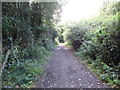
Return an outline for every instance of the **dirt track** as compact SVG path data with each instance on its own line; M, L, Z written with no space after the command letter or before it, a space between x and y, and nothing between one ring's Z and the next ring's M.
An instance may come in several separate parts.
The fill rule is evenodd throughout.
M59 46L55 49L54 49L52 57L49 59L48 64L45 71L47 72L43 75L43 78L38 81L37 86L39 88L104 88L106 87L104 83L103 83L94 75L82 64L81 64L73 54L73 53L70 48L68 48L64 46Z

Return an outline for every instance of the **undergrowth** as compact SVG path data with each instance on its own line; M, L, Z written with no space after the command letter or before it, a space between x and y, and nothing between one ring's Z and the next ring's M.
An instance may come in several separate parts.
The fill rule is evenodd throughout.
M50 51L46 50L44 47L37 45L36 44L34 48L30 47L32 48L25 48L24 51L23 49L21 54L21 50L16 51L19 47L14 48L11 52L10 56L8 60L8 62L3 72L2 78L3 80L3 87L6 88L26 88L35 87L36 80L38 79L38 76L40 76L44 73L44 69L43 66L47 63L46 58L47 60L46 56L47 58L50 54ZM17 59L19 59L19 62L17 62L15 57L12 54L12 52L16 52L17 56L18 56ZM24 57L24 59L21 58ZM26 55L26 60L25 58ZM29 55L29 59L28 57Z
M120 88L119 71L120 65L120 64L117 66L111 67L106 64L107 63L102 62L100 58L98 58L95 60L93 60L88 57L87 58L80 53L81 52L76 52L75 55L79 57L80 58L82 58L79 60L82 60L82 63L86 64L88 68L92 71L104 82L109 86L113 88Z

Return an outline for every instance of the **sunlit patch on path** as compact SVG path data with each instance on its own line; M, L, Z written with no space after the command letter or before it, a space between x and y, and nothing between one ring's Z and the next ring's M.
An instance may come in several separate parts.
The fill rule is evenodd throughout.
M42 88L105 88L106 86L105 84L101 82L98 78L89 71L84 65L79 62L73 54L74 53L70 50L71 49L63 45L59 45L54 51L52 56L49 60L48 65L46 67L46 71L44 75L43 74L43 78L38 81L37 86L37 87Z

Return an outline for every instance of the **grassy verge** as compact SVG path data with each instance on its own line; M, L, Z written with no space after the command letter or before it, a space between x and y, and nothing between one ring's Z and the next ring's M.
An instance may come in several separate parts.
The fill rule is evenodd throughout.
M91 58L86 58L79 55L80 54L75 52L75 54L81 61L81 63L86 65L88 69L92 71L93 73L97 75L99 79L100 79L104 82L109 86L113 88L120 88L119 72L119 66L112 67L108 66L105 62L104 64L100 59L94 60L89 59Z

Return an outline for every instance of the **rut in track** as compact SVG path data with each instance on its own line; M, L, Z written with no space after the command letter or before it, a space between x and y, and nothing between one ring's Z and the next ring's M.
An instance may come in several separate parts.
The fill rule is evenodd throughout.
M39 80L38 81L37 86L35 87L40 88L106 88L107 86L96 77L98 76L96 76L90 71L82 64L80 63L74 55L71 49L67 47L63 46L58 46L55 50L54 48L53 54L49 60L45 70L45 74L42 76L44 77Z

